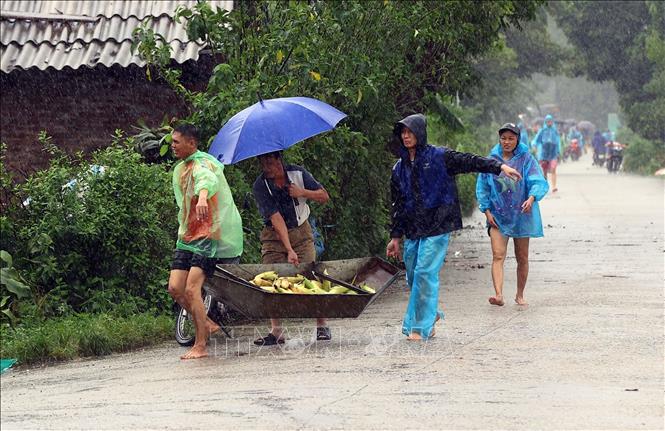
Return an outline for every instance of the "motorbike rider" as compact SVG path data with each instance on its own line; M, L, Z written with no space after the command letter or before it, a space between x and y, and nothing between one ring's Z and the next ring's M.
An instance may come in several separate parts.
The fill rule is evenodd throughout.
M607 167L610 173L614 172L618 172L621 166L623 158L623 151L627 145L618 142L613 140L611 140L604 145L608 148L606 159Z
M603 162L601 162L601 153L604 162L604 157L606 150L605 145L606 141L600 131L595 131L592 141L593 153L593 165L602 166Z
M572 126L569 131L568 134L567 139L568 137L568 142L572 142L573 140L577 139L580 150L585 147L584 146L584 137L582 133L574 126ZM580 153L581 155L581 150Z

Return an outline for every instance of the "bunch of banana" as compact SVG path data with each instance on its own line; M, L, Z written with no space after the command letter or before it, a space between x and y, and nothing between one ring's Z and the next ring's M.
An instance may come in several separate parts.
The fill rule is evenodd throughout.
M268 271L257 275L249 282L265 291L273 293L292 294L347 294L356 295L357 292L339 285L334 285L328 280L319 281L315 279L311 280L300 274L292 277L279 277L275 271ZM369 293L375 293L375 290L365 284L360 288ZM328 271L323 271L326 275Z
M268 271L256 275L254 279L250 281L250 283L267 291L274 293L277 293L273 286L273 282L279 277L275 271Z

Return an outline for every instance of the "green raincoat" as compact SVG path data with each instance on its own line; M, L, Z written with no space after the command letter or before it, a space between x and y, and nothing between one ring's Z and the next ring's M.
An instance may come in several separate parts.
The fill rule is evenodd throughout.
M180 210L178 215L179 227L176 249L190 251L196 254L211 258L232 258L240 256L243 250L243 236L241 219L232 197L230 189L223 173L224 166L209 154L201 151L197 151L185 159L180 161L175 165L173 175L173 187L176 200ZM208 190L208 217L204 220L198 220L196 214L196 208L199 192L204 189Z

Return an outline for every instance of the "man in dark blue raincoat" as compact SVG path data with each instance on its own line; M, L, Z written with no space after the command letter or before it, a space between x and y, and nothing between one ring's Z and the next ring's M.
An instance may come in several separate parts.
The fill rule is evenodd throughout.
M451 232L462 228L460 205L454 176L461 173L480 172L498 174L503 173L514 180L522 179L519 172L507 165L494 160L467 153L462 153L443 147L435 147L427 143L426 120L424 115L416 114L404 118L395 125L394 133L401 143L400 158L393 168L391 180L392 208L391 240L388 244L386 253L390 257L400 257L400 239L405 235L403 258L407 271L407 281L411 289L410 299L404 319L402 331L411 340L428 339L434 335L434 324L444 315L438 308L439 273L444 261Z

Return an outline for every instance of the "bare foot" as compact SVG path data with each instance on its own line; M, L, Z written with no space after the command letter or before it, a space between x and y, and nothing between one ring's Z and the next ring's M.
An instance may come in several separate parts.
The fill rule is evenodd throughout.
M182 356L181 357L182 360L203 358L208 356L207 348L204 346L195 346Z
M516 297L515 300L516 304L523 306L527 306L529 304L524 300L526 299L522 298Z
M408 341L417 341L422 340L422 336L420 334L416 333L411 333L407 338Z
M504 305L504 301L502 297L503 296L495 296L497 297L491 296L493 297L489 297L489 303L493 305L502 306Z

